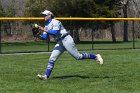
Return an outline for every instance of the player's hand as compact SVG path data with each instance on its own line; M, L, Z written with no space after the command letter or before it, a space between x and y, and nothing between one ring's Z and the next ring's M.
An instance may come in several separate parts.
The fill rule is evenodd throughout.
M42 31L47 32L49 32L42 27L42 26L38 26L38 28Z
M44 28L40 26L38 26L39 30L45 31L44 30Z

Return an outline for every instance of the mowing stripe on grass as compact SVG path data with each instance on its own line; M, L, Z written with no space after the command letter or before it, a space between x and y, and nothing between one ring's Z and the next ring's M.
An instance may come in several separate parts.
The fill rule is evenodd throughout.
M3 56L3 55L24 55L24 54L51 54L52 52L29 52L29 53L26 52L26 53L7 53L7 54L5 53L4 54L0 54L0 56ZM79 51L79 52L83 52L84 53L84 52L95 52L96 51L97 52L97 51L118 51L118 50L91 50L91 51ZM140 49L126 49L126 50L133 50L134 51L140 50ZM67 53L67 51L64 52ZM125 50L125 49L124 49Z

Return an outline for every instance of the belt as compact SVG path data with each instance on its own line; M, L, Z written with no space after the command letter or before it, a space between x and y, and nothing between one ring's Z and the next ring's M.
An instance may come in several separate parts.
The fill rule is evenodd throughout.
M69 33L67 33L60 38L62 39L69 35Z
M65 37L69 35L69 33L67 33L61 37L55 40L58 41L64 39Z

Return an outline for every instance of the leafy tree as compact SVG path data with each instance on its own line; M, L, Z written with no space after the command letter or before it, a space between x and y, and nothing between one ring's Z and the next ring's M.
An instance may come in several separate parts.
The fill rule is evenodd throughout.
M4 12L1 1L0 2L0 17L3 17L4 16Z
M121 0L73 0L67 1L69 0L56 0L55 4L56 5L50 8L55 11L56 11L56 15L62 17L62 16L71 17L69 16L74 17L99 17L97 18L102 17L118 17L119 13L118 11L121 7L120 8L121 4ZM103 29L107 28L111 26L112 39L114 43L115 41L116 43L115 32L114 25L115 23L111 21L91 21L93 22L89 21L72 21L71 23L73 26L73 28L85 27L89 27L93 29ZM79 33L75 32L76 35ZM78 42L78 39L77 40Z
M99 6L97 10L97 14L96 12L97 16L98 16L110 18L114 18L115 16L115 18L119 16L119 14L120 14L118 10L122 9L121 8L121 1L123 0L96 0L96 3L100 5ZM107 24L102 27L104 28L111 27L112 41L115 42L116 42L115 31L115 27L114 29L115 25L115 22L113 21L104 21L106 22L102 24Z
M121 0L46 0L48 1L44 0L28 0L26 7L25 15L30 16L40 16L40 12L46 9L48 9L54 13L56 17L99 17L118 17L119 13L118 11L120 8L121 4ZM86 28L87 27L94 29L102 29L107 28L111 26L112 26L112 34L114 39L112 40L116 42L114 32L115 30L113 29L114 27L114 22L110 21L71 21L68 25L68 21L65 21L64 24L66 27L74 30L75 28L76 30L79 28L82 27ZM79 41L78 34L78 33L79 32L75 31L75 33L77 36L76 41ZM47 2L45 3L43 2Z
M5 17L14 17L16 13L16 10L13 3L12 4L6 7L5 13ZM12 36L13 32L12 31L12 24L15 24L15 21L9 21L9 20L5 22L5 31L7 35ZM9 30L8 31L8 29L9 29Z
M5 6L5 10L2 6L0 1L0 16L3 17L14 17L15 15L15 8L13 2L8 6ZM15 23L12 21L8 21L10 20L6 21L2 21L2 26L4 30L4 33L7 35L11 36L12 34L12 26L11 25Z
M37 17L41 16L40 15L40 11L41 12L47 8L47 4L49 3L43 3L47 1L45 0L28 0L28 1L25 7L25 11L24 15L30 17L34 17L32 16Z

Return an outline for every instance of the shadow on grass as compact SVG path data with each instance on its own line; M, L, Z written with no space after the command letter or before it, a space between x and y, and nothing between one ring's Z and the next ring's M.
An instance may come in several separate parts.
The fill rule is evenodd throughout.
M91 43L96 44L112 44L125 43L132 43L133 41L124 42L122 41L118 41L114 42L110 41L92 41L94 42L90 41L81 41L75 44L93 44Z
M101 79L110 78L114 78L110 76L97 76L91 77L87 76L75 75L67 75L65 76L55 76L51 78L56 79L63 79L76 78L86 79L93 78L103 78Z
M54 79L63 79L76 78L86 79L91 78L87 76L75 75L68 75L66 76L61 76L51 77Z

